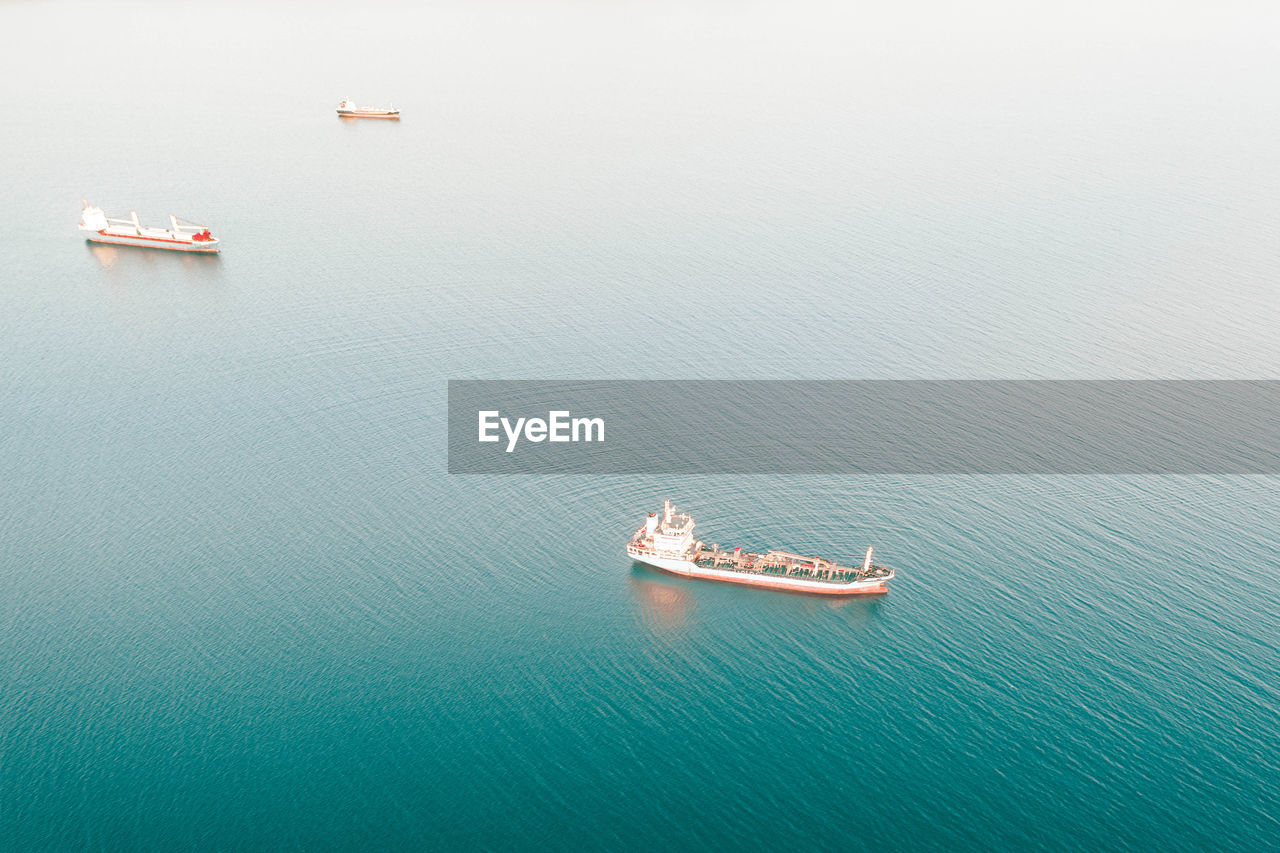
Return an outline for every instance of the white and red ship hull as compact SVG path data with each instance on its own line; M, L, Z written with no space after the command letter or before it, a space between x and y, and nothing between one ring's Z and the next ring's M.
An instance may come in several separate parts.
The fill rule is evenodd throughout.
M338 117L348 118L379 119L399 120L401 112L392 105L385 109L381 108L360 108L349 98L342 101L337 108Z
M782 550L753 553L739 548L728 551L715 544L709 548L693 536L694 520L686 513L678 513L670 501L665 501L662 516L651 512L644 526L637 529L626 546L626 552L632 559L673 575L770 589L829 596L867 595L888 593L888 583L894 576L893 569L872 563L873 551L869 547L860 569L817 557L810 557Z
M749 573L733 570L702 567L686 559L659 556L642 548L628 545L627 554L637 561L670 574L692 578L725 582L770 589L824 595L864 595L883 594L888 592L888 579L865 580L842 583L796 577Z
M175 238L166 232L164 236L155 236L120 233L115 233L108 229L86 233L86 240L91 242L127 246L209 254L220 251L216 240L204 242Z
M79 227L89 242L194 253L211 254L220 252L219 240L213 237L208 227L181 222L174 216L170 216L170 229L141 226L136 212L131 212L129 219L107 217L102 209L89 205L85 202Z
M399 120L400 114L398 110L391 111L373 110L349 110L337 109L338 117L351 118L378 119Z

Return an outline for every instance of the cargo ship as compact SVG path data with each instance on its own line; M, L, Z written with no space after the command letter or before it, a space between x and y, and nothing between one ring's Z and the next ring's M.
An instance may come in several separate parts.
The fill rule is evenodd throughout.
M401 112L392 105L388 109L374 108L359 109L354 102L349 99L344 99L337 108L338 116L348 118L362 118L399 120Z
M662 514L650 513L644 525L637 529L626 546L626 553L636 561L675 575L788 591L827 595L881 594L888 592L888 583L894 576L893 569L872 563L873 549L869 547L860 567L843 566L835 562L781 550L754 553L738 548L726 550L717 545L708 548L693 536L694 521L689 514L679 513L667 499Z
M79 229L86 232L86 239L92 242L197 253L219 253L219 240L211 235L209 227L183 222L173 215L169 216L170 228L141 226L137 213L131 211L128 219L106 217L102 209L82 201L83 209Z

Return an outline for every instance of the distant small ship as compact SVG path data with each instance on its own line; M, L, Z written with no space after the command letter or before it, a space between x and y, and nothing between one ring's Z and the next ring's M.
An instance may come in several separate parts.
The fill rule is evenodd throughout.
M211 235L209 227L183 222L173 215L169 216L170 229L142 226L136 213L131 210L129 219L108 218L102 209L82 201L83 209L79 229L86 232L86 239L93 242L177 251L203 253L219 253L219 240Z
M657 513L650 513L645 524L636 530L626 547L627 554L638 561L673 574L782 590L830 595L877 594L888 592L888 581L894 577L893 569L872 564L873 548L868 548L861 568L845 567L831 561L773 549L762 554L747 552L738 547L729 552L714 544L710 550L693 536L694 521L690 515L678 512L668 499L660 519Z
M401 112L392 105L386 109L376 108L359 109L351 99L344 99L338 107L337 112L340 117L355 118L388 119L399 120Z

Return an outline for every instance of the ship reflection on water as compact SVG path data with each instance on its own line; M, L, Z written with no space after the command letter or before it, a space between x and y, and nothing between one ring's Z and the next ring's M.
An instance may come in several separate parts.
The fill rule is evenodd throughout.
M147 276L153 276L162 281L178 272L186 281L215 281L222 276L218 253L195 253L163 251L141 247L124 247L85 241L85 245L100 269L112 273L107 282L135 287L147 280Z
M646 626L656 633L670 633L681 632L689 627L693 602L691 592L679 581L663 578L637 562L633 567L630 578L631 586L640 606L639 611Z
M103 269L109 269L114 266L118 259L119 251L117 247L104 244L94 243L86 241L86 246L88 246L95 259Z

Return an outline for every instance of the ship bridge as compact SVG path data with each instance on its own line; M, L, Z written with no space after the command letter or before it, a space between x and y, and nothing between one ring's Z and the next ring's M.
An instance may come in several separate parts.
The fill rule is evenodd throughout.
M663 518L653 529L653 547L659 551L679 553L691 552L695 545L692 533L694 526L693 518L687 514L677 513L674 507L668 499L664 504Z

